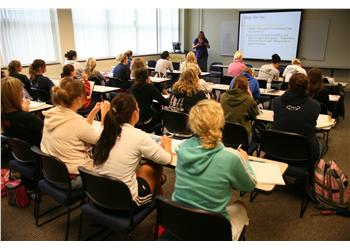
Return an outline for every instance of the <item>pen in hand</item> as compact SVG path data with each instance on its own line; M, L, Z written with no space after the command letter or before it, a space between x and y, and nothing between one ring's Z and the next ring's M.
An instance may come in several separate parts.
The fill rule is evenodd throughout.
M240 144L237 149L238 152L239 150L242 146L242 144Z

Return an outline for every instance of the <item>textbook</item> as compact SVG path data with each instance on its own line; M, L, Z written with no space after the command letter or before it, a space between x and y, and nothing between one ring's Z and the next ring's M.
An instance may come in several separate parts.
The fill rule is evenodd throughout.
M274 163L266 162L259 162L252 160L249 161L257 180L258 185L259 184L263 184L280 185L285 185L279 165Z

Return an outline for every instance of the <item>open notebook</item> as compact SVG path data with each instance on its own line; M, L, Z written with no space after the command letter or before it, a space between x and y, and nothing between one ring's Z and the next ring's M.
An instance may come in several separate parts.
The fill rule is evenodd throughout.
M259 184L264 184L281 185L285 185L280 168L277 164L273 163L266 162L262 162L250 161L250 164L256 177L258 185Z

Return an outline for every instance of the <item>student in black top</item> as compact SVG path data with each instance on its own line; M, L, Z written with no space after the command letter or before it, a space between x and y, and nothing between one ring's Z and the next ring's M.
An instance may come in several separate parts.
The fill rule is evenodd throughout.
M1 80L1 116L2 128L6 136L18 138L23 140L27 142L32 145L40 146L41 137L42 137L43 122L41 119L29 112L29 101L23 98L23 86L21 81L16 78L12 77L6 77Z
M29 79L26 75L20 73L22 70L22 66L20 62L21 61L13 60L9 63L8 68L9 76L14 77L20 80L28 93L31 93L31 83Z
M315 134L315 127L317 123L317 119L320 113L321 108L319 103L310 97L307 92L308 84L308 79L304 74L296 73L289 79L289 89L281 96L274 99L273 104L274 118L273 129L284 131L297 133L305 136L309 140L311 147L312 161L314 162L319 159L320 153L319 144Z
M145 68L140 68L135 71L135 77L134 82L132 86L131 91L138 103L140 111L140 115L139 124L142 123L143 124L142 128L148 132L154 132L148 130L153 127L157 124L161 122L161 118L160 113L161 109L160 105L169 106L169 100L164 98L161 94L158 89L153 86L149 78L148 74L148 70ZM152 102L155 100L159 103L157 104ZM159 134L161 131L154 131Z
M40 101L48 102L52 101L51 100L50 95L51 88L55 85L54 84L48 77L43 76L43 75L46 71L46 64L44 60L39 59L35 59L29 68L30 79L32 83L33 87L37 88L46 93L47 98L46 99Z
M130 68L128 64L128 58L126 54L120 54L117 59L117 61L121 62L113 69L113 76L118 82L119 86L116 87L121 87L122 89L127 90L130 88L130 81L129 83L130 77ZM113 82L111 85L113 86Z
M194 66L190 65L180 75L179 80L175 83L173 87L173 91L170 97L170 101L169 106L170 109L182 112L189 113L191 107L197 104L200 100L207 99L206 95L204 91L200 89L200 83L197 69Z
M327 114L327 112L330 108L329 98L329 94L328 89L324 87L322 74L320 69L318 68L313 68L308 71L308 83L309 81L308 89L309 95L314 99L320 103L321 107L321 114Z

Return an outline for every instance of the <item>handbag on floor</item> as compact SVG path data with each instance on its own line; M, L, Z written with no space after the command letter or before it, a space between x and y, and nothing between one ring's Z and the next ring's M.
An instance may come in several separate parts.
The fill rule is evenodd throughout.
M8 201L9 205L20 208L22 208L30 204L30 200L26 191L24 184L22 183L20 179L9 180L5 185L6 193L7 193Z

